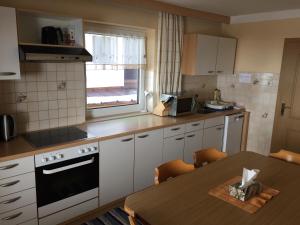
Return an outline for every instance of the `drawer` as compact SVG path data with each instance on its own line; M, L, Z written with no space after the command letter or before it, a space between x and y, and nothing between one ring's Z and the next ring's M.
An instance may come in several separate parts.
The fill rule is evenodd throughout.
M0 197L3 196L14 193L19 192L23 190L29 189L35 187L35 175L32 171L32 173L29 173L13 177L0 180Z
M212 118L205 120L204 124L204 128L208 128L213 127L220 125L224 125L224 118L225 120L224 116L219 117L213 118Z
M34 188L20 192L8 195L5 196L0 198L0 214L12 210L22 207L26 206L27 205L32 204L36 202L36 189Z
M200 120L202 121L198 121L187 123L186 126L186 132L190 132L203 129L204 125L204 120Z
M2 179L18 175L34 171L34 157L32 156L28 157L27 157L15 160L8 161L2 162L0 164L0 179Z
M0 214L0 224L3 225L16 225L37 218L37 208L36 204L31 204L31 205L11 211L8 212L3 214Z
M181 124L183 125L180 125L164 128L164 138L170 137L178 135L185 133L185 124Z
M39 220L35 219L33 220L32 220L19 224L20 225L38 225L38 221Z

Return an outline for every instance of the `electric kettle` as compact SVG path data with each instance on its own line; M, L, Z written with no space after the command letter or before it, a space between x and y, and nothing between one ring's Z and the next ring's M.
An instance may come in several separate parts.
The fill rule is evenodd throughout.
M0 140L3 141L8 141L15 137L17 132L16 131L16 123L14 117L11 115L3 114L1 115L0 116Z

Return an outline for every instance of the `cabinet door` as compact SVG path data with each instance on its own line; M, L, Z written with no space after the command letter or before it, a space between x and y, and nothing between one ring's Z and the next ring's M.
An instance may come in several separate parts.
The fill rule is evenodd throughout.
M237 40L232 38L219 38L218 51L217 61L216 70L218 74L233 74L234 72L234 66L235 62L236 50Z
M203 148L215 148L221 151L222 150L223 142L224 125L219 125L221 126L212 127L204 129L203 140Z
M100 205L102 206L108 203L126 196L133 192L133 183L134 149L134 135L127 136L100 142Z
M193 157L193 153L196 151L200 150L204 147L202 146L203 134L203 130L197 130L199 131L190 132L185 134L185 138L184 155L184 161L187 163L194 163Z
M215 75L216 73L216 63L218 48L218 37L211 36L205 35L198 35L197 52L197 70L196 68L197 74L195 75Z
M141 190L154 184L154 180L155 168L161 164L162 162L163 137L163 129L159 129L161 130L156 130L138 134L135 135L135 156L134 179L134 192Z
M164 140L163 157L163 161L166 162L174 160L179 159L183 160L184 142L184 134L180 135L178 135L173 137L165 138Z
M7 80L20 79L20 68L19 59L18 44L17 31L16 16L16 12L14 8L0 7L0 34L1 32L0 39L0 80Z

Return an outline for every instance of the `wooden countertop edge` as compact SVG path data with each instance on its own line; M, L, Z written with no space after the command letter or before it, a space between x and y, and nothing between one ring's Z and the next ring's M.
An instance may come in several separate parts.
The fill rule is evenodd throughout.
M39 154L55 151L59 150L63 148L68 148L100 141L110 140L110 139L141 133L158 129L168 128L167 127L179 125L191 122L213 118L220 116L224 116L239 113L245 112L245 109L236 109L231 111L223 112L219 112L208 114L191 115L186 117L179 117L175 118L180 121L170 121L165 124L161 125L156 125L140 129L133 129L126 132L119 133L115 134L110 134L106 136L98 136L92 137L82 140L73 141L68 143L57 145L40 149L36 149L28 150L27 152L23 152L9 155L0 157L0 162L18 159L20 158L32 156ZM91 123L97 123L96 121Z

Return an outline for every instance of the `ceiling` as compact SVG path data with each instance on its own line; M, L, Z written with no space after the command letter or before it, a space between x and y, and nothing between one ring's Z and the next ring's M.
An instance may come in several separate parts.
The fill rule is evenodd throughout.
M204 11L221 14L228 16L233 16L256 13L277 11L293 9L300 9L300 0L157 0L163 2L194 9Z

